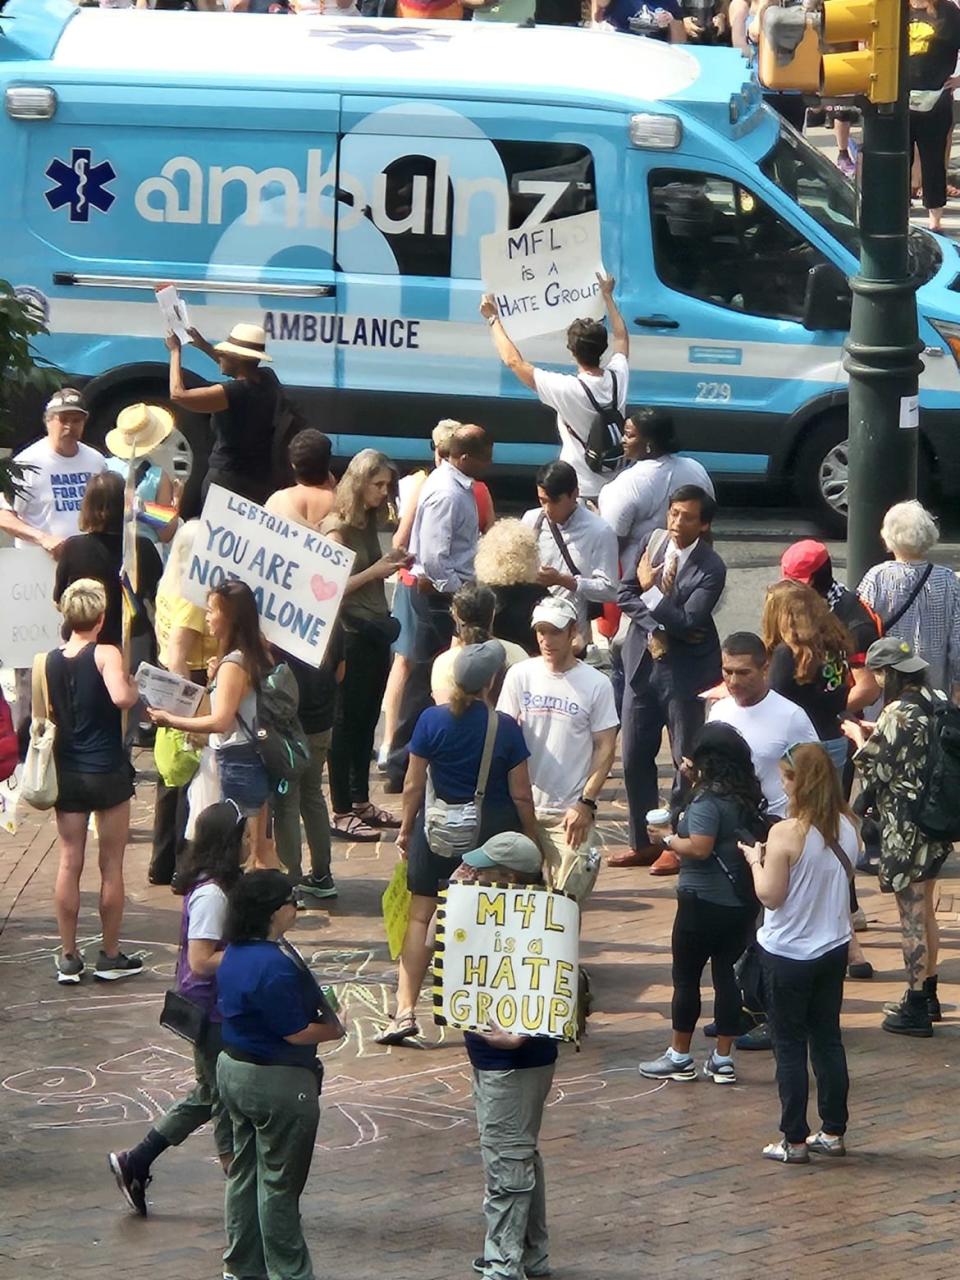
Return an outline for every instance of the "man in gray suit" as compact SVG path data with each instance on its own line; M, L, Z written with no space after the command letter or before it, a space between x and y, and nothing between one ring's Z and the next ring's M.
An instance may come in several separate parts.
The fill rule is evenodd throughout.
M700 694L721 680L720 643L712 615L725 586L726 565L712 547L709 534L716 507L714 499L699 486L684 485L670 494L666 530L654 530L643 541L636 573L619 584L618 603L631 622L623 647L625 686L622 720L623 768L628 801L631 849L607 859L612 866L651 866L652 875L676 874L680 860L668 850L648 840L646 813L660 805L656 761L665 727L668 733L676 772L670 806L678 808L683 784L679 768L704 722L705 708Z

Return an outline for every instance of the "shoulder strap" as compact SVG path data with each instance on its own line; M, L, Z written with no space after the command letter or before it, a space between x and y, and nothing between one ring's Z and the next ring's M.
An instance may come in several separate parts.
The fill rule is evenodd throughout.
M33 721L52 720L50 713L46 668L47 653L35 654L32 670L32 699L31 714Z
M546 520L548 526L563 560L572 575L576 577L582 576L570 553L569 548L558 525L547 517L542 511L538 518L535 530L538 537Z
M932 572L933 564L929 562L912 591L899 609L887 619L881 619L885 632L889 631L908 611L917 599Z
M475 803L479 815L482 805L488 780L499 722L497 712L488 706L488 715L486 732L477 781L475 796Z
M852 881L854 877L854 869L846 853L837 839L825 842L841 864L849 881Z
M615 372L612 370L606 370L611 375L613 390L613 396L610 405L604 407L600 404L587 384L579 376L578 379L585 393L596 413L602 415L607 412L612 408L619 409L618 387Z

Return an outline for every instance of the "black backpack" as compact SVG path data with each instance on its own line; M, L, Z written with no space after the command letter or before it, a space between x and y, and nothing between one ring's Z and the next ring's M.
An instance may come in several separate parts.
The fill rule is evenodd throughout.
M952 842L960 839L960 709L949 702L938 702L933 712L926 782L915 808L917 825L923 833L931 839Z
M622 438L625 418L619 407L618 385L615 373L610 370L613 387L612 402L607 405L601 405L585 382L580 379L581 385L595 412L596 417L585 441L567 424L569 431L583 448L586 462L591 471L600 474L617 471L623 460L624 454Z

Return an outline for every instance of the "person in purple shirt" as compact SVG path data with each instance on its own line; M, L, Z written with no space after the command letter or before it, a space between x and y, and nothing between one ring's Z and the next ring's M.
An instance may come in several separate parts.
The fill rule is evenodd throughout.
M245 821L235 803L228 801L210 806L198 816L194 839L176 879L175 892L184 895L175 990L203 1009L209 1019L203 1038L194 1048L195 1082L192 1091L173 1106L133 1149L109 1153L109 1163L124 1199L141 1216L147 1216L145 1192L153 1161L170 1146L180 1145L191 1133L212 1119L217 1154L226 1173L233 1158L232 1122L220 1102L215 1070L221 1047L221 1018L217 1008L217 971L223 956L223 941L228 892L241 876L240 853Z

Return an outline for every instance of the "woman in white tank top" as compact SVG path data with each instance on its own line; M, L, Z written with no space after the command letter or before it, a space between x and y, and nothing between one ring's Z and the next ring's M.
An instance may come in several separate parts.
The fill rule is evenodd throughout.
M764 1147L763 1156L786 1163L807 1162L811 1152L833 1156L843 1156L849 1082L840 1029L840 1015L850 936L849 884L859 845L857 826L843 799L837 772L821 744L809 743L789 748L780 765L788 804L788 818L771 829L766 846L741 846L752 872L757 895L766 910L758 935L768 1015L775 1049L783 1140ZM807 1062L808 1048L817 1084L817 1102L822 1128L811 1137L806 1115L809 1083Z

